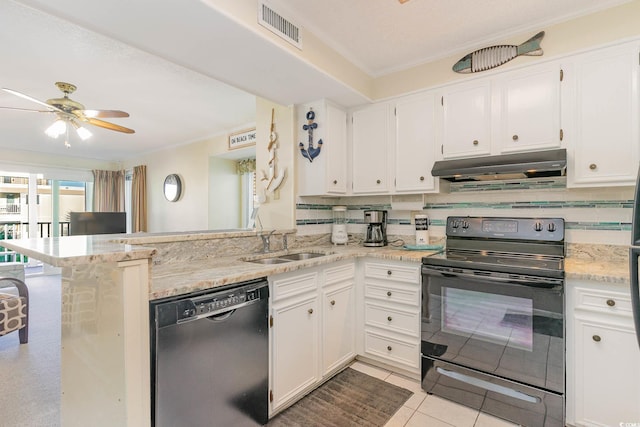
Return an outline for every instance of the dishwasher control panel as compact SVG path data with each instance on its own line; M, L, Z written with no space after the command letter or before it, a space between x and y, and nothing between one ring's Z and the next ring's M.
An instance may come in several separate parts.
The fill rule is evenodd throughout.
M178 308L178 322L181 322L226 312L260 299L260 293L259 289L238 289L227 292L225 292L188 299L181 301L181 307Z

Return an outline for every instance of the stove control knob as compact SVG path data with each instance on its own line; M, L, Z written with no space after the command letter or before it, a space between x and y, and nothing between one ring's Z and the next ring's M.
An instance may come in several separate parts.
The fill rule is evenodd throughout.
M534 225L534 230L538 232L542 231L543 229L543 224L540 222L536 222Z
M457 229L459 226L459 222L456 220L451 222L451 226L453 229Z
M469 224L468 222L463 220L462 223L462 227L463 229L467 229L469 228Z
M554 223L549 223L547 227L547 230L550 232L554 232L556 231L556 227Z

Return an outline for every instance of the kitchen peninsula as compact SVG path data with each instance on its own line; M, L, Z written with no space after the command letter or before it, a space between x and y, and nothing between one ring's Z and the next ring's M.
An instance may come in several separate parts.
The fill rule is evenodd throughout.
M290 253L305 250L321 252L326 256L306 260L272 265L247 262L261 256L262 242L254 230L216 233L205 232L115 236L79 236L43 239L3 240L2 246L62 269L61 383L62 387L61 422L63 426L86 425L86 420L92 420L93 425L148 426L150 409L149 326L148 304L150 300L211 288L237 282L360 257L368 257L419 264L422 257L434 252L420 251L407 251L397 248L365 248L361 246L331 246L324 235L311 242L302 238L290 246ZM598 263L583 261L584 251L576 251L576 260L567 259L566 273L568 279L594 280L619 284L629 282L625 259ZM294 234L295 230L278 230L274 235L274 253L284 253L281 242L283 234Z

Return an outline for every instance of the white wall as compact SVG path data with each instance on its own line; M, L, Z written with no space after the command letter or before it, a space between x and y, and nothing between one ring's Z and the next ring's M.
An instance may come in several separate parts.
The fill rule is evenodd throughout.
M208 204L208 229L232 229L241 227L241 176L237 174L235 160L211 156L209 159L209 181Z

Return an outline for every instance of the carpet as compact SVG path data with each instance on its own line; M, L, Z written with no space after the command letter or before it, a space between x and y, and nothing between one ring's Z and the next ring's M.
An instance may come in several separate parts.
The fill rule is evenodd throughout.
M281 413L275 416L266 426L273 427L294 427L299 426L310 427L314 426L331 427L360 426L383 427L393 415L407 400L414 393L410 391L370 376L348 367L330 380Z

